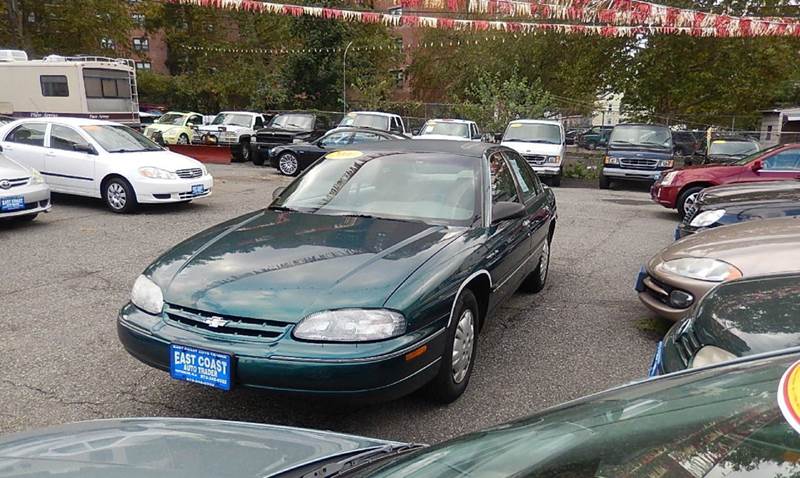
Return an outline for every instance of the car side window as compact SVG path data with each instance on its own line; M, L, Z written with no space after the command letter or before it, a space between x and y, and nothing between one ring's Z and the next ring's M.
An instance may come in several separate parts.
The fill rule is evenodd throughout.
M320 146L325 147L330 147L344 145L349 144L353 133L349 132L337 132L339 133L334 133L327 136L320 141Z
M16 143L43 147L45 138L46 127L46 123L26 123L15 128L6 136L5 141Z
M187 122L187 126L191 125L200 126L203 124L203 120L201 116L197 115L193 116L191 116Z
M516 177L522 193L523 198L525 202L535 197L543 191L543 189L536 174L525 160L518 154L510 152L505 152L506 157L511 166L513 172Z
M800 170L800 150L795 149L791 149L776 154L763 161L763 170Z
M254 128L257 129L263 128L264 124L263 118L261 116L257 116L255 119Z
M381 141L385 139L383 136L373 133L359 132L354 134L352 139L351 144L358 144L362 143L371 142Z
M77 132L72 129L65 126L53 124L51 127L50 138L50 148L69 151L75 151L75 145L85 146L89 146L89 143Z
M494 153L490 159L491 189L493 203L504 201L509 202L519 202L516 186L511 172L503 156L498 153Z

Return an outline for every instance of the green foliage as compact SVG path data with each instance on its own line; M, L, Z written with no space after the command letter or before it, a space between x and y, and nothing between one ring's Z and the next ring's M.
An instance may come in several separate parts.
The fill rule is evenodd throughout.
M509 77L503 77L498 73L483 72L467 87L457 111L460 116L474 120L488 131L502 131L510 120L522 118L541 118L553 105L553 97L542 89L539 81L530 82L527 78L521 77L514 71Z

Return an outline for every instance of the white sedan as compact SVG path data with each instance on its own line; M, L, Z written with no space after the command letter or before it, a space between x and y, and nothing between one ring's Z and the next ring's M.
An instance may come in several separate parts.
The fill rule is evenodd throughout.
M20 163L40 171L53 192L102 198L112 211L120 213L132 212L140 203L165 203L186 202L211 195L214 180L203 164L191 158L166 150L132 129L116 123L88 119L59 117L18 120L0 128L0 143L6 155Z

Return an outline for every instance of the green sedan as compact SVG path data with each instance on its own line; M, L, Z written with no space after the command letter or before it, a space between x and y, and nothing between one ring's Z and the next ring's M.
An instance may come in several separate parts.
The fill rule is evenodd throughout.
M272 391L374 400L394 399L425 386L432 399L447 403L459 398L468 385L477 353L477 335L498 306L520 287L536 293L546 285L557 207L552 191L542 185L526 161L513 150L495 145L444 141L380 142L361 149L328 153L276 196L270 207L233 219L200 233L161 255L134 283L130 302L118 313L118 336L129 353L144 363L171 373L172 378L226 390L239 385Z

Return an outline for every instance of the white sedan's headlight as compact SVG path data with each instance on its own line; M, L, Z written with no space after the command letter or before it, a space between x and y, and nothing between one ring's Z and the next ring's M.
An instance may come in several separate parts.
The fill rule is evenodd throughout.
M725 350L718 347L708 345L701 348L690 361L689 368L695 368L731 360L736 359L737 356Z
M660 184L664 186L669 186L678 174L678 171L671 171L664 175L662 179Z
M44 183L45 181L43 177L40 172L34 169L31 173L31 178L30 176L29 184L33 185L40 184Z
M661 263L657 267L668 273L699 280L714 282L722 282L742 277L741 271L732 265L720 260L709 258L698 258L688 257L671 260Z
M306 317L297 324L293 333L295 338L306 340L334 342L356 342L382 340L402 335L406 330L406 322L404 316L400 313L388 310L370 309L342 309L315 313Z
M143 167L139 169L139 175L152 179L178 179L178 176L173 172L168 171L160 168L154 167Z
M725 213L725 209L717 209L719 210L706 211L699 214L693 218L690 224L693 227L705 227L713 224L723 217Z
M131 302L140 309L152 314L161 314L164 305L163 294L160 287L144 275L140 275L134 283L131 294Z

